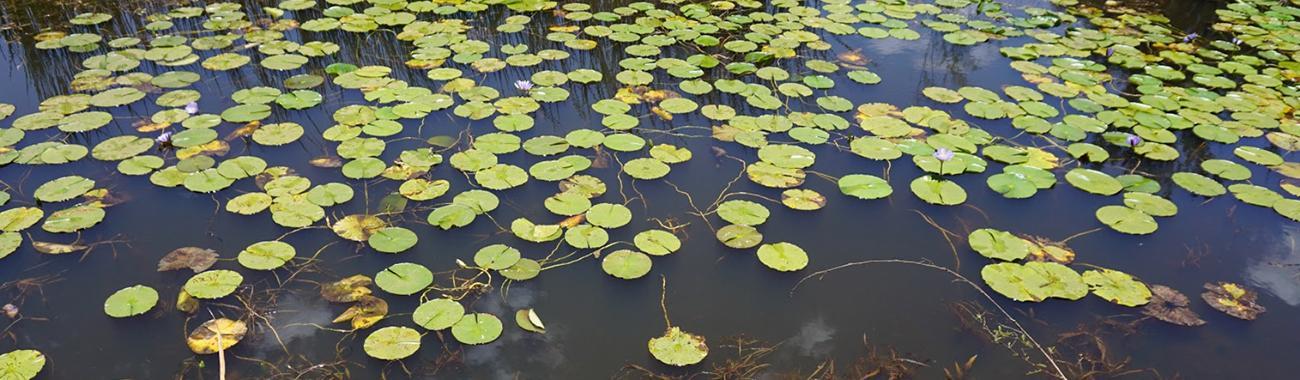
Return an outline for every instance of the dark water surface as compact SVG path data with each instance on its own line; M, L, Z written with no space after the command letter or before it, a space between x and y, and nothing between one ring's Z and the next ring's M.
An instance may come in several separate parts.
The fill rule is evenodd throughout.
M1133 321L1138 312L1089 296L1081 300L1022 304L993 295L1045 345L1080 327L1102 331L1111 359L1145 371L1131 377L1238 378L1293 378L1300 368L1300 284L1296 270L1274 264L1300 261L1300 228L1270 211L1223 197L1206 202L1165 182L1161 193L1180 205L1179 216L1161 219L1159 232L1145 236L1124 235L1103 227L1092 215L1098 207L1115 202L1062 184L1027 200L1006 200L984 186L984 176L958 176L974 207L932 207L908 193L906 182L922 173L912 165L887 166L822 146L809 148L819 154L815 170L835 176L861 172L891 178L895 195L883 200L861 201L841 196L834 183L810 176L806 186L830 197L828 208L806 213L771 204L772 218L761 228L766 242L791 241L810 252L810 267L797 275L765 269L750 251L724 248L681 196L663 181L623 182L634 213L632 225L611 231L611 241L628 240L638 231L659 226L652 217L686 224L682 251L655 259L651 275L632 282L604 275L597 260L584 260L483 296L471 308L499 315L507 326L501 339L485 346L463 347L447 336L427 335L417 355L402 362L417 378L591 379L612 377L629 364L668 374L688 374L736 357L731 337L746 336L778 348L762 360L772 364L764 376L809 375L831 360L842 377L867 353L863 340L929 366L916 368L918 378L942 378L944 368L978 354L970 378L1020 378L1032 369L1012 351L963 331L950 303L967 300L994 309L979 293L937 270L891 263L843 270L789 292L802 275L844 263L870 259L929 260L977 281L984 260L957 241L957 264L947 242L919 213L964 236L971 229L989 227L1055 239L1102 227L1069 243L1081 263L1124 270L1151 284L1165 284L1193 296L1193 307L1209 324L1191 329L1146 320L1127 333L1101 325L1102 320ZM218 377L216 355L195 356L185 347L184 335L208 316L191 319L174 310L174 296L190 272L154 272L159 257L183 245L213 248L223 255L216 268L238 269L233 257L251 242L274 239L289 231L265 215L239 216L221 210L228 198L257 188L247 180L212 196L154 186L146 178L118 175L113 164L87 159L69 165L2 167L0 173L18 202L47 180L78 173L130 199L109 209L106 222L81 234L83 242L124 239L130 245L101 246L86 255L43 256L26 245L0 262L0 281L57 275L57 281L38 288L5 288L0 301L20 305L24 319L8 326L0 351L26 347L42 351L50 360L39 379ZM1025 42L1018 38L965 47L943 43L940 34L922 29L919 41L826 36L839 50L860 49L884 82L869 86L841 80L834 93L858 103L919 104L926 86L995 88L1024 82L996 49ZM228 352L229 378L260 378L344 359L351 378L406 378L401 365L367 358L360 348L365 335L319 330L346 307L321 301L313 284L299 281L287 285L269 314L284 349L267 330L258 330ZM482 218L467 227L446 231L423 225L426 210L400 216L421 238L413 250L394 256L375 253L363 244L341 241L324 250L309 281L328 281L354 274L372 275L397 261L417 262L438 271L454 268L456 258L468 262L479 247L501 241L523 249L525 257L540 258L556 246L521 242ZM319 138L337 107L365 103L359 92L323 86L326 103L306 111L276 111L271 120L300 122L308 131L302 140L274 149L234 140L228 157L252 153L275 165L289 165L315 183L344 182L358 188L356 200L326 209L331 218L376 210L381 197L397 189L396 181L349 181L336 169L313 168L305 161L332 151L335 144ZM36 50L20 31L10 31L1 47L0 102L16 105L19 115L34 112L42 98L64 93L82 55ZM645 131L644 137L690 147L696 158L674 167L667 180L690 192L697 203L709 204L743 168L737 161L712 158L711 146L753 162L753 150L704 138L680 138ZM411 46L387 33L291 32L287 38L336 41L344 50L307 67L315 73L330 62L400 66ZM646 351L646 340L663 334L659 275L668 278L667 305L673 324L708 338L712 353L702 366L682 370L659 364ZM618 87L609 83L573 88L571 100L542 106L534 129L518 134L524 138L601 126L589 103L609 97ZM1259 289L1268 312L1250 323L1213 311L1196 297L1204 282L1233 280ZM195 64L180 68L211 75L198 84L203 112L215 113L234 104L227 95L239 88L278 84L290 74L267 73L252 66L217 76ZM158 288L164 307L137 318L113 319L102 314L102 302L113 291L137 283ZM534 182L502 193L503 205L492 216L504 225L521 216L550 221L541 200L555 192L553 183ZM426 117L422 137L494 132L490 121L469 122L444 109ZM131 121L159 110L151 101L113 110L117 120L100 131L71 137L86 146L132 130ZM1195 166L1204 156L1230 156L1230 148L1197 149L1190 140L1180 141L1183 158L1167 165L1144 162L1141 169L1160 178ZM611 79L622 53L598 48L546 68L557 70L595 68ZM297 232L285 239L304 257L339 238L326 228ZM418 299L384 294L392 314L376 327L406 325ZM545 336L525 332L513 325L513 310L534 307L549 327ZM56 24L42 14L70 15L51 4L6 3L10 15L32 14L43 26ZM542 39L546 18L538 14L529 25L540 33L490 39L493 44L525 42L537 49L555 44ZM487 84L502 90L533 71L511 67L486 78ZM463 175L443 163L432 176L452 181L452 193L473 188ZM248 285L271 288L285 272L241 271ZM694 113L668 123L652 118L642 120L653 129L710 123ZM616 168L591 170L610 186L604 201L620 200ZM1213 6L1194 14L1168 14L1180 25L1203 28ZM115 36L135 28L132 16L120 14L101 33ZM511 13L498 8L475 16L474 26L493 27ZM1133 167L1133 158L1121 152L1099 168L1114 173ZM1007 119L978 124L995 135L1017 135ZM778 193L742 179L729 189L774 196ZM419 71L398 70L393 76L436 89ZM68 242L75 237L31 230L31 240ZM743 103L714 92L700 104L727 102L744 111ZM207 305L199 312L239 317L238 309ZM390 143L384 160L417 144ZM520 163L532 158L521 152L503 155L501 161ZM1255 168L1255 179L1276 179L1278 174ZM962 115L959 105L929 106ZM407 121L404 136L413 135L417 125ZM1041 360L1036 351L1023 351L1029 360ZM321 378L328 371L316 371L303 378Z

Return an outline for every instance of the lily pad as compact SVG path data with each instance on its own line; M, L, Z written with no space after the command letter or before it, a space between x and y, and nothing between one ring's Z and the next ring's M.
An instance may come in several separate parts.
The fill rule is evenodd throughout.
M496 340L500 337L503 330L503 325L499 318L491 314L485 313L473 313L465 315L451 327L453 337L458 341L464 344L475 345L486 344Z
M1202 293L1202 299L1215 309L1237 318L1245 320L1254 320L1267 309L1257 303L1257 293L1238 284L1228 282L1204 283L1206 291Z
M18 380L29 380L35 378L43 368L46 362L45 355L38 351L27 349L16 350L0 354L0 378Z
M386 227L376 231L367 238L367 243L371 248L383 253L397 253L405 251L414 246L418 240L418 236L412 231L408 229L400 227Z
M284 265L295 257L297 251L290 244L280 241L262 241L250 245L240 252L237 258L238 262L243 266L250 269L259 270L271 270L276 269Z
M248 330L246 324L242 321L232 320L224 318L216 318L205 322L190 332L186 338L187 345L194 354L213 354L231 348L243 339Z
M1029 243L1024 239L1007 232L986 228L982 228L972 231L968 236L968 242L972 249L986 257L1007 261L1015 261L1023 259L1029 255Z
M757 250L757 255L761 263L770 268L779 271L787 272L800 270L806 267L809 261L807 253L801 248L793 244L785 242L779 242L777 243L764 244Z
M399 360L411 356L419 349L421 336L419 332L411 328L399 326L390 326L376 330L367 336L363 344L363 349L367 355L380 360Z
M205 299L214 299L223 297L233 293L238 286L243 283L243 276L236 272L228 270L212 270L201 272L190 278L183 286L183 290L190 295L196 298Z
M438 298L423 303L416 308L412 316L414 322L418 325L430 330L443 330L452 327L456 322L460 321L465 314L465 309L460 303L454 300L446 298Z
M649 256L643 253L632 250L619 250L605 256L601 264L602 269L608 274L615 277L627 280L639 278L649 273L652 264Z
M1092 293L1106 300L1120 305L1133 307L1145 305L1150 301L1152 294L1146 285L1134 279L1126 273L1107 269L1085 271L1082 276Z
M153 308L157 303L159 296L156 290L150 287L142 285L136 285L119 290L108 297L104 305L104 310L107 315L116 318L125 318L142 314Z
M663 336L650 339L648 343L648 348L653 357L663 363L675 366L686 366L700 363L708 354L708 348L704 337L685 332L677 327L670 327Z
M394 264L377 273L375 277L375 283L381 289L394 295L411 295L423 290L433 283L433 273L424 266L413 263L404 262Z

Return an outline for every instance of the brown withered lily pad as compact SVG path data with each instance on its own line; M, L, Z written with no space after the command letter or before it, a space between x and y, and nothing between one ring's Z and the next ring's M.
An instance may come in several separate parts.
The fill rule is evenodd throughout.
M369 295L365 295L358 298L357 302L352 305L332 321L335 323L351 322L352 328L358 330L367 328L372 326L386 316L388 312L388 306L387 302L380 298Z
M313 166L323 168L337 168L343 166L343 161L340 157L330 156L321 156L308 161Z
M1207 290L1200 295L1210 306L1233 317L1246 320L1253 320L1266 311L1264 307L1256 303L1257 293L1238 284L1227 282L1219 282L1217 283L1206 283L1203 287Z
M157 271L169 271L183 269L187 268L192 270L196 273L203 271L211 267L216 261L219 254L215 251L210 249L195 247L183 247L174 250L167 254L159 261Z
M32 245L34 249L41 253L48 254L62 254L75 252L87 249L90 246L79 244L68 244L48 242L38 241L33 241Z
M187 337L186 342L190 349L197 354L212 354L229 348L241 341L247 332L247 326L244 322L222 318L217 318L203 323L192 331Z
M370 295L372 291L368 287L374 282L370 277L363 275L354 275L335 282L322 284L321 291L322 298L330 302L354 302L360 300L362 297Z
M1199 326L1207 323L1189 308L1189 299L1179 291L1163 285L1151 285L1152 296L1151 302L1142 308L1142 313L1168 323L1183 326Z

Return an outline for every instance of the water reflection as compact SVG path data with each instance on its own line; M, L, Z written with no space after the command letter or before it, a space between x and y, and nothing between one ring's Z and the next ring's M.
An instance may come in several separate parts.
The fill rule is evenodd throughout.
M1278 235L1276 244L1271 251L1258 258L1251 259L1246 269L1246 275L1252 285L1265 289L1272 294L1290 306L1300 306L1300 245L1298 241L1300 237L1300 225L1283 225Z

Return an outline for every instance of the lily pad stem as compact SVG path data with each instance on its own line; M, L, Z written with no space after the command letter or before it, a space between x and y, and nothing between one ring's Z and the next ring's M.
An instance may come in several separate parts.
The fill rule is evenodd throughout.
M1014 324L1016 329L1032 343L1048 361L1056 372L1056 376L1061 379L1068 379L1055 360L1047 350L1010 314L993 298L984 290L964 276L949 268L922 261L918 261L898 259L877 259L848 263L815 272L800 279L788 294L792 296L803 283L811 278L823 276L828 273L841 269L852 267L879 264L894 264L913 265L945 272L978 292L993 305L997 308L1000 313Z

